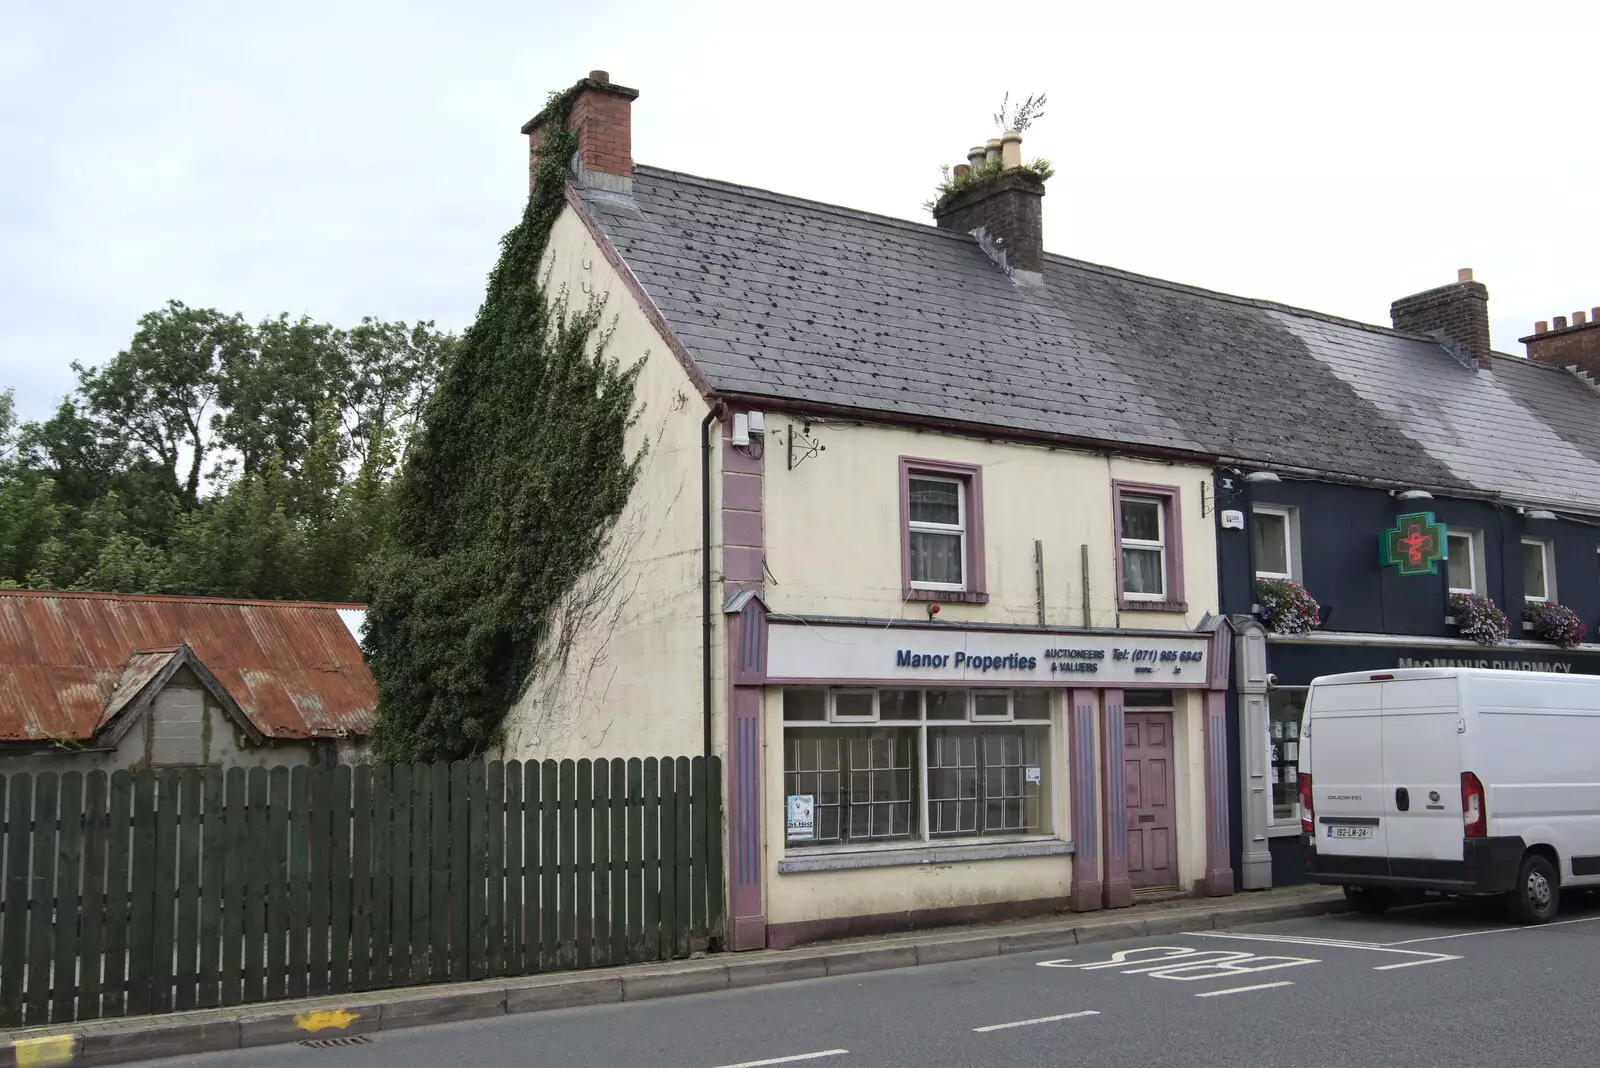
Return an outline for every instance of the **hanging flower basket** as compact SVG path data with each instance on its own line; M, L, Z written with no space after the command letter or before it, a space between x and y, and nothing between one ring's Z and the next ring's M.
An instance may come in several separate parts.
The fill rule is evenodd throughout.
M1555 602L1545 602L1527 606L1525 610L1525 620L1530 623L1535 637L1553 642L1566 649L1582 642L1588 630L1573 610Z
M1288 579L1260 579L1257 583L1257 617L1273 632L1283 634L1304 634L1321 625L1320 606L1304 587Z
M1462 635L1484 645L1497 645L1503 643L1509 635L1510 623L1506 614L1487 597L1469 594L1454 594L1450 598L1451 611Z

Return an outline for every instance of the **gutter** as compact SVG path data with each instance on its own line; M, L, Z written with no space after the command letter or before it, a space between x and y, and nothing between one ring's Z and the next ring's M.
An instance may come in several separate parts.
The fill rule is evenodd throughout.
M714 402L701 424L701 482L702 542L701 546L702 568L702 689L703 755L708 758L712 755L712 642L711 519L711 441L709 435L710 426L719 420L726 410L724 404L719 400Z

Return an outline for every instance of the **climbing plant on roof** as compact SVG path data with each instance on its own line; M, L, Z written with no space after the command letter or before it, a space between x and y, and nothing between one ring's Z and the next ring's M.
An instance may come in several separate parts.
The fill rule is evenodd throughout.
M504 236L483 304L424 411L422 426L399 477L392 543L373 569L364 647L379 690L373 746L384 759L438 760L471 757L498 742L506 714L540 667L539 654L553 606L598 559L637 479L641 454L628 452L627 433L637 417L634 385L643 361L608 356L599 304L569 305L567 293L548 293L540 275L541 257L564 205L567 164L577 144L565 123L575 95L570 91L550 98L528 202L520 222Z

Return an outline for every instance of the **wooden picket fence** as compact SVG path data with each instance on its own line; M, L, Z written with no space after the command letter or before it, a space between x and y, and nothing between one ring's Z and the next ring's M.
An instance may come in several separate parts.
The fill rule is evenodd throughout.
M721 761L682 758L235 769L205 768L0 776L4 834L0 839L0 1026L32 1025L682 957L720 935L723 922Z

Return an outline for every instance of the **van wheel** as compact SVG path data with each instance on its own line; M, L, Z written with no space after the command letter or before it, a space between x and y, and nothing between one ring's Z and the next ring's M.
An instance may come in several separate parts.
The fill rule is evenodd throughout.
M1544 923L1554 919L1559 909L1560 901L1559 879L1553 865L1544 857L1537 854L1528 854L1523 860L1516 883L1507 896L1508 907L1513 919L1520 923L1531 924Z
M1392 893L1389 887L1366 887L1344 886L1343 891L1346 898L1351 904L1354 910L1364 914L1375 915L1384 913L1392 904Z

